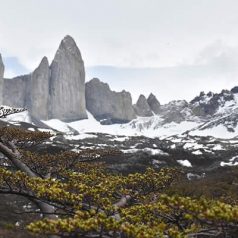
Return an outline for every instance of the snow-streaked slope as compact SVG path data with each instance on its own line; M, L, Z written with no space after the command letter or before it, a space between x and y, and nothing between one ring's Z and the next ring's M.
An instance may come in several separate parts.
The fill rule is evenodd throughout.
M63 122L57 119L53 119L42 122L51 128L61 132L73 135L77 132L80 134L95 133L103 133L115 135L136 136L144 136L152 138L158 137L161 138L165 138L174 135L180 135L180 137L188 135L197 136L210 136L219 138L228 139L238 136L238 86L237 89L232 91L224 90L220 94L207 93L209 94L202 93L189 103L183 100L177 101L173 101L160 107L159 115L154 115L150 117L139 117L126 124L102 125L88 112L88 119L76 121L69 123ZM23 122L33 123L27 111L11 115L4 119L12 123ZM34 120L35 126L37 123Z
M101 125L88 111L88 119L67 123L65 123L57 119L53 119L48 121L42 121L47 125L59 131L69 133L71 127L72 128L80 133L106 133L116 135L139 136L141 135L149 137L165 137L176 134L180 134L186 131L198 126L198 123L194 122L189 122L185 121L180 123L176 123L172 122L164 125L160 125L161 119L160 117L155 115L151 117L139 117L129 123L125 124Z
M128 130L133 130L137 133L148 137L165 137L178 134L181 134L199 125L201 125L197 122L189 121L184 121L179 123L173 122L167 123L165 124L162 117L155 115L151 117L139 117L136 119L127 124L121 125L121 128Z
M67 123L61 121L57 119L50 119L52 120L44 121L42 120L43 123L47 125L53 129L54 129L60 132L69 133L70 135L71 131L69 127L67 124Z
M238 135L238 127L235 132L231 132L227 131L227 128L222 125L219 125L214 127L203 129L204 123L196 121L183 121L179 123L174 122L163 124L163 119L159 116L155 115L151 117L139 117L130 122L126 124L102 125L88 112L88 119L76 121L70 123L66 123L61 121L57 119L53 119L48 121L43 121L44 123L52 128L61 132L70 133L72 130L72 128L81 134L88 133L104 133L116 135L135 136L144 136L152 138L156 137L165 138L174 135L181 135L186 132L190 135L205 136L210 136L227 139L228 138L232 138Z
M43 121L43 123L51 127L56 130L60 131L61 132L70 133L73 129L80 133L80 134L89 133L104 133L116 135L136 135L135 131L131 130L124 130L122 129L120 124L110 125L102 125L93 117L91 113L87 112L88 116L88 119L80 120L68 123L63 122L57 119L52 119L47 121Z
M238 127L235 127L234 130L236 131L232 132L229 132L226 127L222 125L218 125L218 126L213 127L202 130L199 129L193 130L190 132L189 133L190 135L199 136L211 136L213 137L227 139L232 138L238 136Z
M164 123L163 119L159 116L155 115L151 117L139 117L130 122L126 124L102 125L88 112L88 119L76 121L70 123L66 123L61 121L57 119L53 119L46 121L42 121L43 123L56 130L65 133L69 134L73 134L72 128L81 134L85 134L85 138L87 133L104 133L116 135L135 136L144 136L152 138L157 137L163 138L168 137L174 135L181 135L188 131L189 135L198 136L210 136L227 139L232 138L238 135L238 127L235 127L233 132L227 130L227 127L221 123L215 126L210 126L209 124L216 121L220 119L220 117L211 121L206 123L202 123L197 121L183 121L179 123L172 122L168 123ZM13 124L17 124L19 122L23 122L32 123L31 117L27 111L14 114L10 115L1 120L7 121Z

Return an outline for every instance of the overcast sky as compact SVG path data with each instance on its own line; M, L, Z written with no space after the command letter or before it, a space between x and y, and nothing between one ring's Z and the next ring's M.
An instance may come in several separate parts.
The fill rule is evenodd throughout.
M124 88L132 92L134 100L141 93L148 95L150 91L156 94L160 101L165 102L174 99L190 99L201 90L208 91L219 91L224 88L229 88L238 84L238 0L232 0L39 0L0 0L0 50L6 65L6 78L18 74L30 72L37 66L44 55L52 59L61 39L68 34L74 38L81 51L87 71L87 79L97 75L103 81L109 82L113 89L118 90Z

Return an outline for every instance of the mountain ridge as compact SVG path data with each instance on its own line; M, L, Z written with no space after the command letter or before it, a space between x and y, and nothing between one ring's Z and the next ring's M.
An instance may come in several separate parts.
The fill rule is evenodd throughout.
M190 101L182 100L174 100L162 105L152 93L146 98L142 93L134 106L132 103L131 93L125 91L117 92L111 90L109 85L95 78L85 83L85 73L84 62L80 51L74 39L70 36L66 36L61 42L53 60L50 65L46 56L44 57L38 67L31 74L20 76L10 79L4 79L4 65L0 56L0 103L6 105L16 107L26 107L31 115L40 120L58 119L65 122L88 119L87 110L102 124L123 124L121 128L134 129L139 131L148 130L158 130L167 126L183 124L192 124L183 133L190 131L191 134L198 130L202 131L222 126L230 133L236 134L236 130L238 121L238 86L234 87L230 90L223 90L219 93L215 93L209 92L206 94L202 92Z

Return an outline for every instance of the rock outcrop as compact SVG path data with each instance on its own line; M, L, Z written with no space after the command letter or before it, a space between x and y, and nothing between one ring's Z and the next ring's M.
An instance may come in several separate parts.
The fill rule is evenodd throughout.
M153 114L149 105L145 96L144 95L140 95L138 99L136 104L134 106L135 111L136 115L144 117L148 117L153 115Z
M38 118L46 120L49 118L48 112L49 98L49 90L50 70L48 60L45 56L41 62L37 69L30 75L28 84L27 85L27 89L28 95L27 93L26 107L30 109L31 115L35 117L36 118Z
M160 110L160 106L161 106L155 95L154 95L151 93L147 99L147 102L151 109L155 114L159 114Z
M125 91L119 92L115 92L111 90L108 84L101 82L99 79L95 78L90 81L86 83L86 106L88 111L98 120L103 124L120 123L125 123L130 121L135 118L135 113L132 104L132 99L130 93Z
M236 86L232 88L231 91L233 93L238 93L238 86Z
M164 117L164 123L170 123L172 122L179 123L185 120L186 118L189 119L189 115L193 114L192 113L190 109L188 107L189 105L187 101L183 100L175 100L163 105L161 105L160 110L160 115L163 119Z
M17 77L12 79L6 79L2 80L4 68L0 57L0 98L1 104L3 104L14 107L26 107L29 111L31 115L39 119L49 119L56 118L65 121L70 121L83 119L87 118L85 98L85 78L84 63L82 59L81 54L75 42L72 37L66 36L61 42L54 59L50 67L46 57L44 57L36 70L32 74ZM3 89L3 96L1 101L1 93Z
M4 65L3 63L1 53L0 56L0 106L2 103L3 97L2 99L3 95L3 83L4 69Z
M65 121L69 121L83 119L87 118L85 103L85 76L84 63L82 59L81 54L75 42L72 37L66 36L61 42L60 46L56 53L55 57L50 67L51 71L50 85L49 90L50 95L50 99L49 118L58 118Z
M24 76L19 76L12 79L4 79L3 86L3 102L2 104L13 107L21 107L23 108L27 106L27 98L29 93L27 85L28 85L30 79L30 75L22 75ZM31 108L26 108L30 111L31 111Z
M235 94L237 89L236 87L231 90L232 91L226 90L222 90L221 93L216 93L214 94L210 92L206 94L202 91L199 96L195 97L190 103L190 108L191 108L194 115L200 117L211 117L218 111L220 107L225 105L225 103L229 101L232 102L234 101L234 92Z

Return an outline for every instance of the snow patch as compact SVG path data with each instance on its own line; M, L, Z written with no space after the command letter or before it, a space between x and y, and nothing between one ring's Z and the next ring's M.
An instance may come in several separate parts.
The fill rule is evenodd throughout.
M170 154L163 152L163 151L159 149L145 148L143 149L130 149L122 150L123 153L134 153L141 152L145 152L151 155L164 155L168 156Z
M82 140L88 138L97 138L97 135L87 134L81 134L77 135L73 136L75 135L69 135L63 136L66 138L64 139L71 140Z
M192 154L198 155L202 155L203 153L199 150L195 150L197 151L193 151Z
M192 167L192 163L191 165L190 161L186 160L177 160L177 162L183 166L188 167Z
M1 120L14 124L18 124L16 123L21 122L32 123L32 121L29 113L27 112L29 111L25 111L21 112L13 114L8 115L6 118L1 118Z

